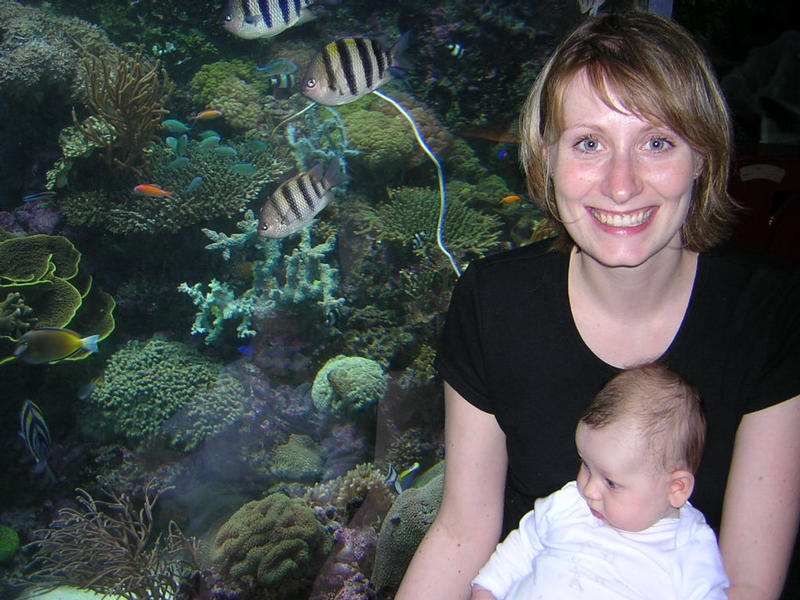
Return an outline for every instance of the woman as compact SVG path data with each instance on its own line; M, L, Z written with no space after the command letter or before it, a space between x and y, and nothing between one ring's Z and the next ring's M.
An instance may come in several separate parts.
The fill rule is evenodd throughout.
M466 271L455 288L437 364L445 380L447 469L440 513L417 551L395 600L468 598L471 580L501 538L532 505L571 477L577 463L571 428L595 393L622 368L659 359L698 388L708 419L708 444L692 501L719 533L722 553L732 583L728 598L773 599L780 597L797 530L800 498L800 284L797 276L730 248L716 248L728 232L734 207L726 192L731 143L728 112L707 59L689 35L676 24L648 13L602 16L583 23L556 49L531 91L522 115L522 159L531 194L562 231L554 243L536 244L476 262Z

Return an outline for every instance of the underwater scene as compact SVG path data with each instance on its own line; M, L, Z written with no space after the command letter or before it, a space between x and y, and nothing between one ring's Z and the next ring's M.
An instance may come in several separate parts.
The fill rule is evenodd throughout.
M472 260L550 237L554 231L528 195L518 161L518 113L548 53L574 24L599 11L652 10L676 18L712 48L720 72L731 76L739 142L798 143L800 129L775 125L787 97L796 111L796 78L768 80L777 104L751 102L741 82L768 79L776 52L747 61L747 49L775 41L773 29L753 27L733 7L776 23L760 2L641 0L438 1L322 0L83 0L40 2L0 1L0 375L2 381L0 455L5 495L0 498L0 597L167 599L365 600L391 597L441 501L443 478L443 389L432 362L454 282ZM796 63L797 39L783 43Z

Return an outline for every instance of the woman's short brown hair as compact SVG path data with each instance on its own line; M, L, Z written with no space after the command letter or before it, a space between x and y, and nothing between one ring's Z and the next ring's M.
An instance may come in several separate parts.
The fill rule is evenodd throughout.
M588 19L576 28L556 49L542 69L529 95L521 115L521 159L530 195L546 213L560 233L559 248L570 249L573 243L560 220L546 150L557 141L563 129L564 96L568 85L579 72L585 71L590 83L609 107L670 128L687 141L703 162L695 180L694 197L682 231L683 247L697 251L707 250L725 239L733 222L735 205L727 192L732 142L730 118L726 104L708 58L686 30L672 21L650 13L632 12L620 14L608 14Z

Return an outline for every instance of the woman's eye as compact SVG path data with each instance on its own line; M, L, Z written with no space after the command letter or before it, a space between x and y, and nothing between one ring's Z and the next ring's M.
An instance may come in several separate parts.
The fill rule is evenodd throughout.
M667 140L667 139L659 137L654 137L649 140L646 145L647 149L656 152L661 152L666 150L671 147L672 147L672 143Z
M581 150L585 152L595 152L601 149L601 145L599 141L593 138L584 138L577 143L577 147Z

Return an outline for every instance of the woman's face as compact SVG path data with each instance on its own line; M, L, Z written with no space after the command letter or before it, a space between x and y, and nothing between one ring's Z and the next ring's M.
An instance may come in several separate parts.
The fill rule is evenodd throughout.
M611 267L637 267L668 248L683 248L680 232L691 203L694 174L701 161L687 142L666 126L652 123L631 114L617 112L605 104L591 86L584 72L579 72L567 87L564 100L564 130L557 142L549 148L552 176L559 213L570 236L582 251L603 265Z

